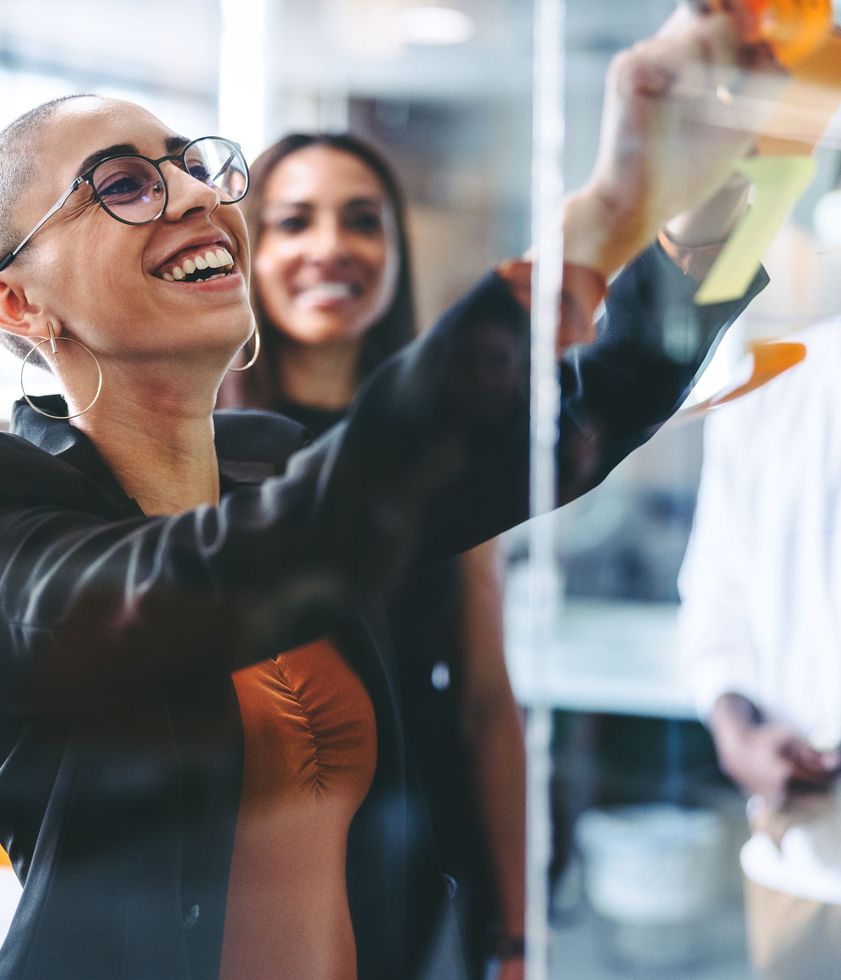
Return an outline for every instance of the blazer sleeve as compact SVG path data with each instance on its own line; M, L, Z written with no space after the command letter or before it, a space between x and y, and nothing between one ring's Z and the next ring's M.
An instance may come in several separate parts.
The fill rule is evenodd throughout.
M75 501L51 500L30 454L16 440L4 439L0 467L16 477L0 493L0 710L13 713L60 711L133 699L155 688L198 681L209 673L227 672L334 630L360 603L387 584L406 562L461 551L528 517L528 317L498 277L491 274L421 339L382 367L362 392L347 420L313 445L293 455L285 475L228 493L217 507L202 507L176 516L105 519ZM560 502L582 493L660 425L676 407L721 330L748 301L699 311L690 303L694 286L653 249L627 270L614 285L597 342L571 354L560 365L563 401L558 448Z

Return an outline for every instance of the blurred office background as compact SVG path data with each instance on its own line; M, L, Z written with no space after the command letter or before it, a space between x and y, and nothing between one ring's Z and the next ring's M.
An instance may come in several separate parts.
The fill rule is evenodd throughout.
M533 6L521 0L479 0L423 4L400 0L153 0L140 7L121 0L76 0L66 5L47 0L0 0L0 126L36 103L68 92L90 91L138 100L184 134L224 131L241 142L250 160L270 140L291 129L350 129L375 141L398 167L410 200L420 322L426 323L499 257L517 254L530 244ZM615 49L648 33L667 15L673 0L647 0L631 5L605 0L596 3L574 0L566 10L569 54L567 182L581 182L591 164L597 139L604 71ZM17 389L16 372L4 361L0 381ZM3 413L10 392L3 389Z
M534 30L532 5L524 0L456 0L418 5L410 0L105 0L0 0L0 126L39 102L70 92L95 92L137 100L188 137L217 132L241 141L250 160L269 141L292 129L349 129L374 141L395 164L408 192L420 321L427 324L495 261L522 252L530 243ZM525 705L537 697L555 710L553 761L553 936L557 976L587 980L638 975L736 980L747 976L736 853L743 828L743 801L718 772L708 736L694 718L680 680L674 647L675 581L692 518L701 456L701 426L697 422L673 425L611 476L605 485L545 524L556 543L559 574L557 668L537 693L528 683L523 571L528 548L524 534L512 534L508 548L508 650L517 691ZM573 187L586 176L596 149L605 71L614 52L653 31L674 6L673 0L568 0L566 7L566 186ZM828 150L819 156L819 174L778 257L777 291L741 333L777 334L830 310L825 268L818 269L810 295L792 289L786 270L802 236L811 236L814 205L835 183L837 159ZM705 385L712 390L733 375L744 353L738 330ZM0 355L0 419L18 395L18 365ZM14 902L14 888L6 877L1 884Z

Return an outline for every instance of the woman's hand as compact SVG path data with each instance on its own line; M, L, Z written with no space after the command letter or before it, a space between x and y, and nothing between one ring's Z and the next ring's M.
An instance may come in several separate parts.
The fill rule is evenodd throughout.
M681 6L656 35L615 56L608 75L598 158L589 183L567 201L565 224L566 260L595 268L608 276L647 245L669 219L705 204L731 178L735 163L750 150L754 137L768 117L783 78L765 47L744 45L736 19L724 13L700 16ZM734 206L722 207L720 200L704 234L728 234L745 198L740 194Z

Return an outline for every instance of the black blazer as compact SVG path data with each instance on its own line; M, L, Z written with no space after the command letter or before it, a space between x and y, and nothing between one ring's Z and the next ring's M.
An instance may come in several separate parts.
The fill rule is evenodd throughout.
M377 594L401 567L471 547L528 517L528 319L498 277L491 275L422 339L382 367L366 386L346 421L310 447L296 424L264 413L220 413L216 421L223 492L221 504L170 517L146 517L121 488L89 440L69 423L47 420L19 402L11 434L0 436L0 835L25 888L0 957L2 980L209 980L218 974L227 884L242 767L242 732L230 671L330 632L362 678L374 702L378 729L378 764L373 786L351 827L347 876L361 979L393 980L420 974L418 909L439 910L441 884L421 826L406 808L407 775L391 655L378 630ZM699 310L690 303L695 286L653 248L614 282L598 341L565 357L560 367L563 401L558 451L560 503L594 485L673 412L721 331L748 300ZM424 976L458 977L458 966L444 956L441 964L426 963Z

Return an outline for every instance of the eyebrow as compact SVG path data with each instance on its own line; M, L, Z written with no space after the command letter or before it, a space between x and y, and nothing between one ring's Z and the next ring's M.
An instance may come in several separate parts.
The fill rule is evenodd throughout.
M282 208L313 208L313 201L305 200L276 200L265 203L264 211L270 211ZM387 203L385 198L380 198L368 196L360 196L347 200L341 207L348 208L364 206L380 207Z
M141 155L137 145L130 143L121 143L112 145L95 151L83 160L76 173L77 178L94 168L100 162L111 157L125 155ZM166 136L164 143L167 154L173 154L183 149L190 141L187 137L176 135Z
M353 198L345 202L345 207L374 206L378 207L387 203L385 197L362 196Z

